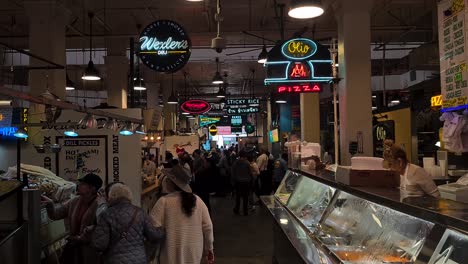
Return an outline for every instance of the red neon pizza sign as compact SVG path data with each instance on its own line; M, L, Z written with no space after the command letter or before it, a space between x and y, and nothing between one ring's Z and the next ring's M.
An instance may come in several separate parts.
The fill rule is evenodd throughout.
M319 84L305 84L303 85L284 85L280 86L277 88L277 92L281 94L290 93L311 93L320 92L321 90L321 86L320 88Z
M192 114L201 114L209 111L210 109L211 111L211 104L203 100L189 100L182 103L181 108L182 111Z

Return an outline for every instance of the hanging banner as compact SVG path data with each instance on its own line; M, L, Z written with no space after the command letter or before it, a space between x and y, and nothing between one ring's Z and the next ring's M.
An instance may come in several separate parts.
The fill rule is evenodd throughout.
M254 104L259 105L260 103L260 99L256 98L251 98L247 99L230 99L226 100L226 105L233 106L247 106L251 104Z
M71 138L57 137L57 143L61 145L62 147L61 151L57 153L56 166L58 175L68 181L75 181L80 177L90 173L94 173L104 179L108 179L108 155L107 136L82 136L84 137Z
M466 51L468 47L466 43L466 34L467 28L465 24L468 13L467 10L468 0L442 0L438 5L439 44L440 59L441 79L442 101L442 111L456 110L463 107L468 104L468 78L467 55Z
M178 71L188 62L191 54L191 41L187 33L183 27L174 21L166 20L157 20L146 27L140 35L139 50L139 56L144 64L150 68L158 72L171 73Z

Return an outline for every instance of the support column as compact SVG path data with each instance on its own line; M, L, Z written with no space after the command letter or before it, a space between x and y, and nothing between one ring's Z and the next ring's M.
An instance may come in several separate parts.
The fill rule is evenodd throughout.
M341 165L349 165L351 156L349 152L349 142L358 141L358 133L362 133L362 146L363 152L358 155L373 156L371 97L371 59L370 44L371 38L370 11L373 4L373 0L361 0L357 6L354 1L338 0L334 6L338 25L338 35L339 75L342 79L339 86L340 141Z
M25 10L29 20L29 51L34 54L66 67L66 39L65 30L69 11L60 3L56 1L44 0L24 1ZM29 73L29 81L30 93L34 96L39 96L47 90L64 100L66 96L66 75L64 69L60 69L46 70L31 70ZM44 113L45 109L45 105L30 104L29 113L30 118L29 123L37 123L45 119ZM29 128L29 142L33 144L43 144L43 138L39 128ZM37 59L30 58L30 66L35 67L42 67L53 66Z
M124 109L127 108L127 103L128 69L129 61L126 54L127 43L128 44L126 39L116 39L109 42L107 46L107 56L105 56L105 62L106 72L111 74L112 78L106 78L105 82L108 95L108 103L109 105Z
M301 132L302 140L307 142L320 143L320 105L319 94L304 93L300 95L300 101L301 123Z

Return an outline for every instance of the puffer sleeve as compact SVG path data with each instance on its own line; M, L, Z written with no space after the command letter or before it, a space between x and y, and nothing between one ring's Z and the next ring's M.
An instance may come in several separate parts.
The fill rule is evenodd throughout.
M97 224L92 235L91 245L99 252L104 252L109 247L110 241L110 237L111 229L110 224L108 220L108 211L104 211L98 219Z
M159 242L163 240L165 236L165 233L163 227L155 227L152 223L150 217L142 210L141 212L143 216L143 228L144 234L147 239L152 242Z

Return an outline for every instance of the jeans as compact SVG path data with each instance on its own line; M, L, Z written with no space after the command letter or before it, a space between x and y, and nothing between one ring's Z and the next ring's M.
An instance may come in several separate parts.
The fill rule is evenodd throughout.
M243 211L244 215L248 215L248 204L250 189L250 183L248 182L236 182L235 185L235 193L236 197L235 198L236 200L234 210L235 213L239 213L240 207L240 201L242 197Z

